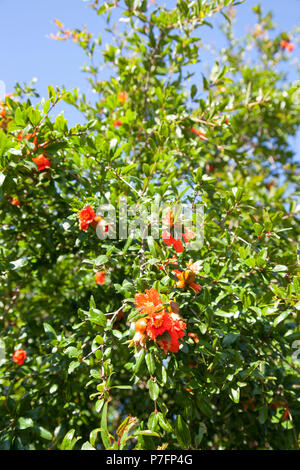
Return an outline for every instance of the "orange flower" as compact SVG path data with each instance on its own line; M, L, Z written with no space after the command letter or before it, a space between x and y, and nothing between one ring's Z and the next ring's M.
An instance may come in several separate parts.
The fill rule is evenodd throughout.
M163 309L162 301L161 300L159 294L157 290L153 288L149 289L151 290L146 289L144 294L136 294L135 297L135 304L140 312L144 313L147 315L151 315Z
M282 49L286 49L288 52L292 52L294 50L295 46L296 45L288 40L282 40L280 44L280 45Z
M20 206L20 204L19 200L15 197L13 197L11 201L12 206L13 205Z
M161 270L164 269L165 266L169 264L177 264L177 256L175 255L173 255L173 257L167 261L162 263L163 264L159 266L160 271Z
M139 320L138 321L135 326L136 334L131 343L142 345L142 343L145 344L146 338L137 335L145 335L156 342L163 348L165 353L169 350L171 352L178 352L180 344L179 339L184 336L186 325L178 314L179 310L179 306L174 302L170 302L169 312L165 310L159 295L156 289L153 288L149 290L145 290L145 294L137 294L135 297L135 303L139 311L146 314L148 316Z
M166 215L162 218L163 223L169 227L173 227L174 225L174 214L172 210L170 209L169 209Z
M197 293L198 293L202 290L202 286L198 284L194 283L190 283L189 286L190 287Z
M188 333L188 336L192 338L196 344L199 342L199 339L195 333L190 333L192 332Z
M6 114L6 109L5 108L1 108L0 111L0 116L3 120L5 118Z
M173 246L174 250L179 253L184 251L184 247L180 239L176 239L171 236L169 232L165 231L162 234L162 238L163 242L167 244L169 246Z
M101 232L107 233L109 230L109 226L110 224L105 221L101 216L95 216L95 217L91 224L91 227L95 229L98 228L99 228L103 231Z
M88 206L79 212L80 230L86 231L88 227L94 220L96 216L96 215L91 206Z
M34 151L35 150L38 148L36 133L34 132L32 133L26 134L24 138L29 141L30 140L32 139L32 141L35 145ZM21 130L17 136L17 138L20 142L23 138L23 130Z
M117 100L122 102L123 103L127 102L128 100L128 96L126 92L124 91L120 91L122 92L119 92L117 96Z
M201 140L207 140L206 136L204 132L202 132L194 127L191 130L191 132L199 137L200 137Z
M20 365L24 365L23 364L27 356L26 352L25 352L22 348L15 351L14 350L13 358L13 362L14 362Z
M159 336L166 332L169 332L172 327L172 325L171 318L169 313L164 311L160 312L152 315L151 316L148 323L147 329L147 333L149 337L153 340L154 340Z
M177 253L179 253L184 251L184 247L180 239L174 239L173 242L173 247Z
M96 284L97 284L101 285L105 283L106 279L105 275L105 271L104 270L97 272L95 275L95 280Z
M32 158L32 161L37 164L38 170L39 171L41 171L51 166L51 163L49 159L45 157L45 156L43 153L34 158Z
M194 272L190 270L185 270L187 271L180 272L176 271L175 274L178 278L179 280L176 284L177 287L184 288L184 289L189 285L194 282L195 278L195 274Z
M191 270L189 269L182 272L181 272L177 270L173 273L177 276L179 280L176 284L176 288L177 287L185 289L190 286L197 294L202 288L202 287L194 282L195 278L195 273Z
M113 122L113 126L116 127L121 126L122 125L122 121L120 120L116 120Z
M158 344L163 348L165 353L168 351L176 353L178 352L180 345L179 339L183 337L185 334L186 325L178 314L172 313L169 316L169 327L166 331L169 337L168 339L163 338L158 341Z
M133 338L130 342L129 347L133 346L134 345L138 347L144 347L146 343L147 338L146 331L148 320L147 318L139 318L135 324L135 334Z
M288 52L292 52L294 50L295 46L295 44L290 42L289 42L287 46L286 45L286 49Z
M142 333L138 331L139 332L136 332L134 336L130 342L129 347L131 347L134 345L138 347L145 347L146 342L147 338L146 334Z
M173 244L174 239L169 232L165 231L162 234L162 238L163 242L167 244L168 246L172 246Z

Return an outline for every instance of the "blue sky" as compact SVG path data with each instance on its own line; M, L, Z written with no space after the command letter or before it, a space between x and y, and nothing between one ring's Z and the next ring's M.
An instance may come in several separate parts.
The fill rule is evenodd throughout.
M104 43L110 39L104 30L105 26L104 20L89 7L87 2L80 0L0 0L0 79L6 83L6 92L12 92L15 82L28 83L33 77L37 78L36 87L41 96L47 96L48 85L59 86L63 85L68 89L79 88L81 92L86 92L88 98L92 100L93 96L81 67L86 60L85 55L77 45L70 41L56 41L49 39L50 33L56 33L57 29L53 21L55 17L61 20L67 28L80 28L85 24L88 30L96 35L101 34ZM296 25L300 26L300 0L264 0L260 2L265 12L270 9L274 12L274 20L280 30L290 31ZM254 16L251 11L253 6L257 4L258 0L246 0L245 4L237 6L237 21L235 29L239 36L244 34L247 29L254 24ZM222 47L222 37L217 31L205 28L205 40L215 44L217 48ZM75 110L62 103L58 111L65 110L65 116L74 124L82 120L81 115ZM300 58L300 44L298 44L292 56ZM173 0L166 0L161 3L171 4ZM300 145L299 137L294 148ZM293 79L298 78L294 74Z

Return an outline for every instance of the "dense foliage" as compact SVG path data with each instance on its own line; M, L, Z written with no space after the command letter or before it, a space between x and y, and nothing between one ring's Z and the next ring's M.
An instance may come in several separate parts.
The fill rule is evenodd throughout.
M0 109L0 210L2 223L0 257L1 340L0 347L0 445L1 449L297 449L300 431L299 364L300 283L297 253L299 230L299 163L295 158L290 137L295 135L300 125L300 83L291 82L287 74L298 32L276 32L270 14L264 14L259 6L254 8L258 21L244 38L235 39L232 25L241 3L233 0L179 1L170 8L148 0L92 1L90 6L105 20L112 39L107 47L85 29L68 30L57 20L59 31L53 39L72 40L86 52L88 65L83 66L96 98L92 104L76 91L49 88L49 98L34 105L34 90L17 85L14 94L5 98ZM167 216L175 226L173 208L180 203L203 206L204 234L202 245L193 244L191 234L182 238L173 233L169 239L159 224L159 238L144 235L151 223L149 214L145 226L124 238L110 236L114 232L108 216L97 209L108 203L116 209L117 232L123 221L119 202L126 199L128 207L135 209L127 219L137 222L139 208L149 212L152 205L171 208ZM201 62L207 28L216 15L223 18L224 47L207 72ZM87 124L70 127L62 114L53 119L51 112L61 100L83 112ZM109 78L103 80L102 65L111 67Z

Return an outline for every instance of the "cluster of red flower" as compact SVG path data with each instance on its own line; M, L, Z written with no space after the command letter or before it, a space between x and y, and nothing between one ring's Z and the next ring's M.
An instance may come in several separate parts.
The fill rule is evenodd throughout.
M37 165L39 171L45 170L47 168L51 166L51 163L49 159L45 156L45 152L43 152L33 159L32 157L32 161ZM34 131L33 133L26 134L24 138L29 141L32 139L32 142L35 144L34 151L43 146L44 147L45 145L38 144L37 141L36 133ZM23 138L23 131L21 130L17 137L17 138L20 142Z
M186 324L183 321L179 315L179 308L176 302L171 302L167 308L164 305L156 289L152 288L151 290L146 289L144 294L140 293L135 296L135 303L140 313L147 315L144 317L139 319L135 325L135 335L131 342L131 345L144 346L148 338L156 342L161 347L162 347L165 353L168 351L173 352L178 352L180 344L179 339L185 335Z
M109 226L105 220L100 216L96 216L96 214L91 206L87 206L87 207L80 211L79 214L80 230L86 231L90 225L92 228L96 228L100 224L103 231L108 233ZM95 275L95 280L96 284L101 285L106 282L105 271L98 271Z
M162 238L163 242L169 246L173 246L173 247L178 254L184 251L184 246L180 238L175 238L171 235L169 231L165 230L162 233ZM169 210L167 214L163 217L163 223L170 228L174 227L175 233L178 226L181 230L181 224L180 220L175 221L175 216L172 210ZM190 239L191 240L195 238L195 233L188 229L181 235L186 244L190 243Z

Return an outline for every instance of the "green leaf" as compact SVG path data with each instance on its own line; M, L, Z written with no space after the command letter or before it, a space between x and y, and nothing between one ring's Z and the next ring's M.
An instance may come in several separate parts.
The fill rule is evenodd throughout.
M30 418L20 417L17 422L17 425L19 429L25 429L30 428L34 426L34 422L33 422L32 418Z
M36 425L35 424L34 429L38 434L41 438L51 441L53 436L52 436L51 432L46 429L45 428L41 426Z
M177 437L179 441L183 447L185 449L189 447L191 443L191 436L189 428L184 419L183 419L181 415L177 415L175 423L175 432Z
M142 431L138 431L134 433L134 436L149 436L160 437L160 434L154 431L150 430L140 430Z
M230 393L229 395L233 402L235 403L239 403L240 397L240 390L238 387L237 389L231 388Z
M4 173L0 172L0 188L2 186L4 181L6 177L6 175Z
M155 371L155 362L153 357L151 353L147 353L145 357L147 367L149 371L150 375L153 375Z
M51 325L47 323L43 323L43 325L45 333L47 333L50 337L57 338L57 337L56 333L54 329Z
M145 356L145 350L143 349L141 349L138 354L137 356L136 363L134 368L134 372L137 374L144 360Z
M107 423L107 418L108 402L104 402L106 403L104 404L101 416L101 425L100 425L102 430L101 432L101 436L104 447L107 449L110 447L111 447L111 442L108 430Z
M81 362L77 361L72 361L69 365L68 370L68 374L72 374L73 371L80 366Z
M267 405L263 405L260 410L259 413L259 421L262 425L263 424L266 422L268 415L268 407Z
M100 266L108 262L108 257L105 255L100 255L100 256L96 258L94 262L95 266Z
M156 429L158 422L158 417L157 413L153 412L152 412L149 417L148 420L148 428L152 431Z
M167 420L160 411L157 413L159 424L164 431L171 433L173 430L172 426L170 424Z
M154 401L158 398L159 394L159 387L157 383L150 379L149 379L147 383L149 391L150 398Z
M63 440L62 443L59 448L61 449L59 450L72 450L75 445L77 441L81 439L81 437L74 437L75 431L75 429L70 429L72 430L68 431Z
M88 317L91 322L103 327L106 326L107 321L106 317L104 313L98 309L94 308L90 308Z
M87 441L82 445L81 450L97 450Z

